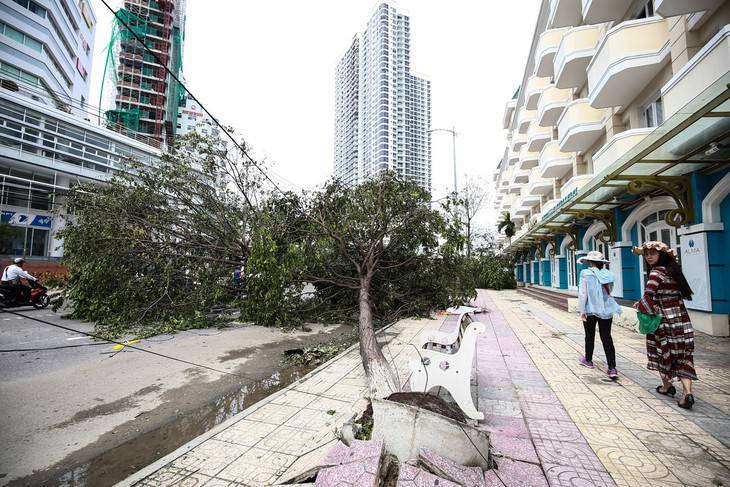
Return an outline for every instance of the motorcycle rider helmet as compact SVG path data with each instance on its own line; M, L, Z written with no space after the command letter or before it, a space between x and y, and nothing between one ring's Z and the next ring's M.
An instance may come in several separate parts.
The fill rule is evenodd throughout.
M21 264L25 262L25 259L21 257L17 258L15 258L14 261L15 264Z

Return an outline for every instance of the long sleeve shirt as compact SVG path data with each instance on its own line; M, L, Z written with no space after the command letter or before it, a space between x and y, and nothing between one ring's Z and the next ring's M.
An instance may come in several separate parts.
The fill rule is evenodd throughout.
M579 284L578 305L581 314L593 315L599 318L604 319L612 318L614 314L621 313L621 308L618 304L603 287L603 284L608 284L610 288L616 277L609 271L605 269L601 270L591 267L581 271Z
M33 281L37 279L26 272L20 267L14 264L7 267L4 271L2 277L2 281L11 281L17 278L24 278Z

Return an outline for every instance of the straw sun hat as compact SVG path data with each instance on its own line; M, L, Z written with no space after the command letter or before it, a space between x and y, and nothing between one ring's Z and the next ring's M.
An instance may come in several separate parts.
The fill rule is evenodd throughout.
M676 261L677 257L676 251L663 242L657 241L649 241L644 243L639 247L633 247L632 251L634 254L643 256L646 250L651 249L663 252L669 255Z
M605 259L603 254L599 251L589 251L588 254L577 259L577 262L581 264L585 263L588 261L608 263L609 261Z

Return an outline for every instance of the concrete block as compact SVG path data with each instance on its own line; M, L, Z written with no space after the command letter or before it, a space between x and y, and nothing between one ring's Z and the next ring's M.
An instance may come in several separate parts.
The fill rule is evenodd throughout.
M416 459L421 448L426 448L445 458L464 466L479 467L484 470L490 469L489 433L429 411L408 405L385 400L372 399L374 422L372 438L384 440L386 449L397 457L401 463L411 459Z

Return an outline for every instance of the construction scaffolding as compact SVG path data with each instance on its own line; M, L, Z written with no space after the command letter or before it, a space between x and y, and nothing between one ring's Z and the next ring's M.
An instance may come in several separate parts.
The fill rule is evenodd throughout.
M107 52L104 80L112 85L113 90L114 108L105 112L106 119L111 128L126 132L129 137L138 134L147 135L161 144L169 144L174 136L177 123L177 108L184 89L168 73L167 69L180 80L182 65L182 35L184 23L184 0L124 0L123 7L117 11Z

